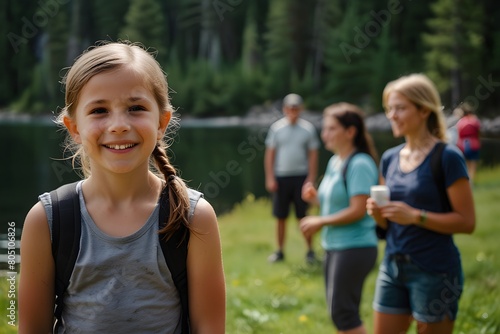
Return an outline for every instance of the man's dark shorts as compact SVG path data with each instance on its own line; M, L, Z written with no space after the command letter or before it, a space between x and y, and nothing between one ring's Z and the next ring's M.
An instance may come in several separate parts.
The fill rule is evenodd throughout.
M305 181L307 176L291 176L287 177L276 177L278 187L277 191L273 195L273 214L276 218L283 219L288 217L290 209L290 203L294 203L295 213L297 219L300 219L306 216L306 212L308 207L307 203L301 198L302 187Z

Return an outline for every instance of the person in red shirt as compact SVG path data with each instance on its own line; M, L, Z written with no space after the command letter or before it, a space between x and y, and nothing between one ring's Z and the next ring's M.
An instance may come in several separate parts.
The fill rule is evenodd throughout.
M458 136L457 145L464 155L468 170L470 183L472 183L475 175L481 146L480 139L480 129L481 125L480 121L474 113L473 107L466 103L462 103L455 109L458 113L461 111L463 115L457 123L457 128Z

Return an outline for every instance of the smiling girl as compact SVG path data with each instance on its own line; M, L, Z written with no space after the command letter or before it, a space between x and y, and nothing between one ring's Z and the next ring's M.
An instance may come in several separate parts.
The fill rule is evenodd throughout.
M89 49L78 58L65 77L65 106L57 120L64 125L77 149L75 156L79 158L85 177L76 187L80 202L82 219L80 251L68 286L58 333L181 333L181 314L180 299L161 249L158 232L168 238L182 223L190 232L186 265L187 271L190 329L192 333L224 333L225 319L225 289L220 240L216 216L210 204L196 191L188 189L168 160L164 136L174 111L170 103L165 76L156 60L140 46L126 43L109 43ZM51 250L52 203L49 194L45 193L27 215L23 230L21 245L22 260L19 301L19 333L48 333L52 331L55 293L54 289L55 265ZM170 215L164 228L159 231L159 200L161 192L167 192L169 197Z

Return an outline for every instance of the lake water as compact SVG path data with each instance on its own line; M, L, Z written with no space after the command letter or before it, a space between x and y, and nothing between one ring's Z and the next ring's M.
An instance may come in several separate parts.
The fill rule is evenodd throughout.
M212 204L218 213L224 213L250 193L258 197L267 195L264 186L264 172L263 168L264 142L268 127L214 126L187 126L181 128L176 135L170 151L171 160L190 187L200 190ZM63 156L61 143L65 137L49 119L39 121L0 123L0 148L2 153L0 202L0 226L9 221L15 221L20 228L28 209L37 201L38 194L79 179L78 175L72 171L70 160L62 160ZM388 134L376 134L376 140L379 150L393 145L394 139ZM321 149L319 172L323 171L331 154Z
M218 214L226 212L250 193L258 197L267 196L264 185L263 157L264 153L264 142L268 127L216 126L195 126L182 126L175 137L170 154L172 163L181 171L181 177L185 179L189 186L203 192ZM28 210L36 201L39 194L79 178L72 170L70 161L62 160L62 150L61 143L64 136L50 120L44 120L8 121L0 122L0 148L2 153L0 167L0 238L7 233L7 222L15 222L17 234L20 234L24 218ZM483 139L482 163L491 165L500 163L500 155L494 153L500 151L500 141L496 139ZM394 139L389 132L372 133L379 153L402 141ZM323 172L331 153L321 149L320 154L319 175ZM3 249L1 255L6 253Z

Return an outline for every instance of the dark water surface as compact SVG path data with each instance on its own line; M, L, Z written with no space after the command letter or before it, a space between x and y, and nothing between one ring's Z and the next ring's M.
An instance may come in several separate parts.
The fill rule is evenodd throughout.
M264 143L267 127L252 127L230 126L223 127L183 126L176 134L170 153L172 163L179 169L182 177L188 182L189 186L203 192L218 214L224 213L250 193L258 197L267 195L264 186L264 172L263 167ZM64 136L50 120L31 121L0 122L1 171L0 176L0 235L7 232L7 222L14 221L18 230L22 227L22 223L27 212L36 201L39 194L78 179L77 175L72 171L70 160L59 160L63 157L61 143ZM492 165L500 163L500 141L491 139L483 139L482 164ZM402 141L394 139L389 132L372 133L379 153ZM320 154L319 174L322 174L331 153L321 149Z

